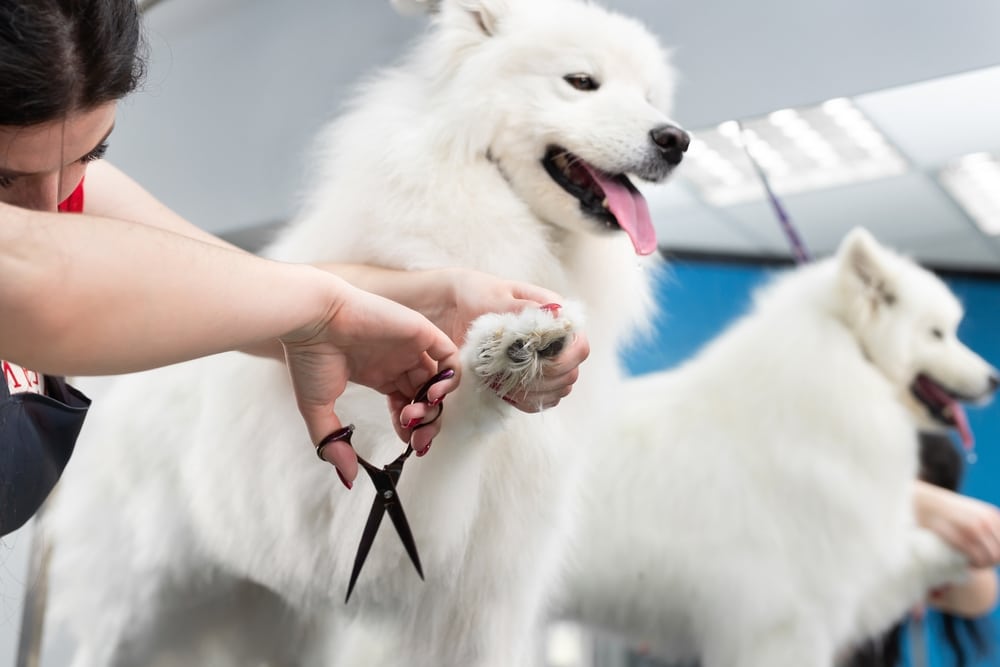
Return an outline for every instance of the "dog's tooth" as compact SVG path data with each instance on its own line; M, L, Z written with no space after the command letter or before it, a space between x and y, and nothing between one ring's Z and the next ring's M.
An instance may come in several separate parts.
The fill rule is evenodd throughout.
M602 200L601 204L603 208L608 209L609 209L609 203L607 198L606 197Z

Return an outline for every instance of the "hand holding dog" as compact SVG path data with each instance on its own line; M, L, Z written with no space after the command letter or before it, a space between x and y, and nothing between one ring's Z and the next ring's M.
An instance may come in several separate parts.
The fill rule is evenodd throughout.
M914 496L917 519L921 525L937 534L952 546L967 556L972 567L985 568L1000 565L1000 509L982 501L955 493L918 480Z
M402 301L420 310L458 345L462 345L471 322L483 314L494 312L519 312L527 308L551 307L563 300L561 296L549 290L530 284L502 279L483 272L457 268L450 268L413 273L413 278L421 296ZM579 375L579 366L590 354L589 340L579 332L548 366L537 383L504 397L513 406L527 413L533 413L554 407L570 393ZM393 423L399 437L422 453L440 430L440 422L413 432L407 426L431 419L438 408L424 404L409 405L409 393L389 395L389 405L394 417Z

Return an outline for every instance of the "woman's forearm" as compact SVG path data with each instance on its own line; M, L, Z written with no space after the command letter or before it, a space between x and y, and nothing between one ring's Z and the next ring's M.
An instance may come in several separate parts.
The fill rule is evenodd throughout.
M316 264L321 268L337 275L358 288L377 294L422 313L433 321L439 319L456 307L456 301L452 276L456 271L448 269L405 271L369 265L337 263L339 264Z
M178 215L126 174L105 160L100 160L90 165L87 177L86 214L135 221L207 243L234 250L243 250L207 232ZM366 291L372 292L423 313L434 321L440 321L454 305L454 295L447 271L431 271L409 272L359 264L328 264L319 267ZM282 358L283 349L276 339L242 347L242 351L255 355Z
M0 357L39 371L71 375L110 374L140 370L236 348L269 345L275 338L308 325L337 302L339 292L352 289L337 277L311 267L270 261L145 225L91 216L72 216L38 213L0 204Z

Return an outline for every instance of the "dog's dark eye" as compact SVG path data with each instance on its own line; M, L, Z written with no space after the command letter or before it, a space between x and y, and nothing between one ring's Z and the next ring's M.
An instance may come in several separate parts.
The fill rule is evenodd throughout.
M599 88L598 82L589 75L580 73L575 74L568 74L562 78L577 90L586 91L593 91Z
M942 329L936 327L931 329L930 333L933 338L940 340L944 338L944 333Z

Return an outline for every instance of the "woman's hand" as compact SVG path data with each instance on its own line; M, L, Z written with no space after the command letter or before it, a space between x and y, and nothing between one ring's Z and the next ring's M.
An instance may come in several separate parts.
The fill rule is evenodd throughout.
M988 614L996 607L998 590L997 574L994 568L970 569L969 576L964 581L939 588L929 595L928 604L935 609L954 615L972 619Z
M590 349L588 340L584 334L576 333L564 350L544 367L541 378L535 383L501 396L504 401L526 413L537 413L557 406L560 401L571 393L573 385L579 377L579 366L589 355Z
M561 297L552 291L526 283L502 279L484 272L458 268L405 271L355 264L332 264L321 266L363 289L404 305L423 314L460 347L463 343L471 322L483 314L494 312L519 312L525 308L535 308L560 302ZM589 342L584 334L578 333L570 343L548 367L539 382L505 398L513 405L528 413L556 406L562 398L569 394L579 374L578 367L589 355ZM435 416L439 407L425 403L410 404L414 389L409 391L389 392L389 404L394 427L401 440L410 443L419 454L423 454L442 426L441 420L414 430L415 425L429 423ZM430 399L437 397L438 391L432 391Z
M444 269L428 272L425 279L439 282L438 287L427 291L440 293L436 308L429 305L423 312L459 346L463 343L471 322L483 314L494 312L519 312L525 309L552 306L558 307L562 297L552 291L529 284L501 279L485 273L463 269ZM589 342L583 333L578 333L546 369L541 379L535 384L503 397L510 403L523 411L531 413L554 407L570 392L579 375L578 367L590 354Z
M423 316L405 307L338 281L341 285L324 318L281 338L299 409L305 419L312 442L317 443L330 433L342 427L342 422L334 411L334 402L343 392L348 381L364 385L391 396L413 396L425 382L441 369L455 369L454 377L434 384L429 391L428 400L437 402L458 386L460 371L457 348L453 342ZM345 484L350 486L357 474L357 460L355 452L347 442L337 441L325 447L322 457L336 467Z
M967 556L973 568L988 568L1000 565L1000 509L992 505L918 480L914 498L918 523L937 534L952 546Z
M458 345L463 344L471 322L483 314L494 312L519 312L526 308L536 308L561 302L562 297L552 291L526 283L502 279L483 272L457 268L448 268L405 273L388 271L380 274L367 270L350 274L359 283L421 312ZM579 375L579 366L588 356L591 348L584 333L578 333L559 355L549 363L539 381L503 398L510 404L525 412L532 413L554 407L570 393ZM422 455L441 427L441 421L412 431L415 425L427 422L435 417L439 408L425 403L409 405L411 394L403 393L389 394L389 404L397 434ZM372 277L380 277L377 282L372 283Z

